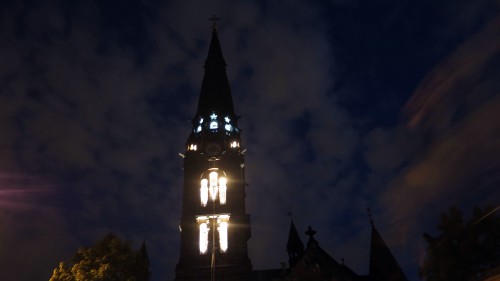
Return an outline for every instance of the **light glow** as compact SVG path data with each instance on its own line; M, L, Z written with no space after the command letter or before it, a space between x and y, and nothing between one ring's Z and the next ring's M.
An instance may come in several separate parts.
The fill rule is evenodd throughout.
M233 148L238 148L239 147L239 143L237 141L233 141L232 143L231 141L230 147Z
M210 129L217 129L218 127L218 123L216 121L212 121L210 124Z
M195 144L191 144L188 146L188 150L195 151L197 150L197 145Z
M202 128L202 127L200 124L197 128L196 132L198 133L201 132Z
M231 131L232 129L232 125L231 124L227 124L226 123L225 128L227 131Z

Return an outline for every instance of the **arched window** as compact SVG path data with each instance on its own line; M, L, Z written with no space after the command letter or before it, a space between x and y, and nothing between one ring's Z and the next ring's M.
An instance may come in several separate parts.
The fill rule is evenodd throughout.
M218 202L222 205L226 204L227 200L227 178L225 175L224 171L220 170L217 168L212 168L202 174L200 182L200 196L201 204L204 208L210 199L211 202L216 202L218 198Z

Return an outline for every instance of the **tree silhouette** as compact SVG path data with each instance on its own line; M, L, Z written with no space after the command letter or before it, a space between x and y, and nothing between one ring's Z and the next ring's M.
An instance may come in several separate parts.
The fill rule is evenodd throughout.
M437 227L440 233L436 237L424 232L423 236L427 244L427 255L423 263L419 269L419 274L421 278L427 281L468 281L483 280L492 275L500 273L500 217L494 212L500 208L495 209L488 207L483 210L475 206L471 219L465 222L464 221L462 212L456 207L451 207L447 213L443 213L440 221Z
M71 260L71 265L61 262L58 268L54 269L53 274L49 281L148 281L151 275L149 268L149 260L147 256L147 252L144 243L139 251L132 251L129 241L123 241L113 234L109 234L97 242L94 246L86 248L80 248Z

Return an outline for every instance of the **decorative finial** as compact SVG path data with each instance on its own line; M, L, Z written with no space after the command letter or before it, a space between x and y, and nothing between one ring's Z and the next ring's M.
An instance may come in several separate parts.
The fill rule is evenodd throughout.
M374 226L374 224L372 216L371 210L368 206L367 209L366 208L368 215L369 219L372 226Z
M215 30L216 30L216 27L217 21L221 20L220 18L216 17L215 13L211 18L208 19L211 21L212 21L212 29Z

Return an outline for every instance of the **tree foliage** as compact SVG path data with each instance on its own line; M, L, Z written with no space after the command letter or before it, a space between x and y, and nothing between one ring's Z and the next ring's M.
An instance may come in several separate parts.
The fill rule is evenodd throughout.
M419 274L421 278L427 281L467 281L484 280L493 274L498 274L500 263L500 218L495 212L494 208L486 208L482 210L478 207L474 208L472 216L469 221L464 221L462 212L457 207L451 207L448 212L443 214L437 228L440 233L436 237L424 232L423 236L427 244L427 255L419 270Z
M146 281L150 279L149 262L144 244L139 251L133 251L129 242L125 242L121 240L114 234L109 234L97 242L94 246L85 248L80 248L72 259L70 265L63 262L60 263L58 268L54 269L53 274L49 281Z

